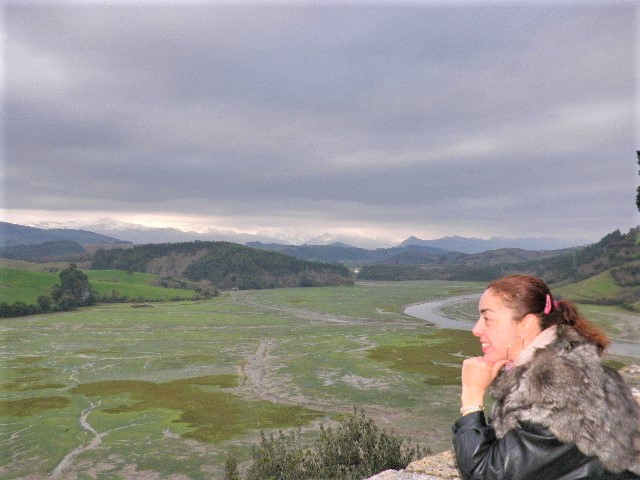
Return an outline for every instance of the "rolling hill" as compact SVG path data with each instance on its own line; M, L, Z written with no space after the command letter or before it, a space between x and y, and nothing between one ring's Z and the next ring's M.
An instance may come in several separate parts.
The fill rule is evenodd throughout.
M216 287L224 289L236 288L240 289L309 286L339 285L352 283L351 272L344 265L306 261L278 252L262 250L227 242L191 242L170 244L152 244L123 249L100 250L95 254L91 269L113 269L158 274L168 277L183 277L193 281L206 280Z
M412 252L421 259L428 258L434 260L454 253L440 248L415 246L402 247L382 248L372 250L355 247L346 244L338 243L327 245L294 245L266 244L259 242L251 242L246 245L258 249L281 252L305 260L329 262L333 263L338 262L348 264L377 263L394 262L394 257L408 252Z

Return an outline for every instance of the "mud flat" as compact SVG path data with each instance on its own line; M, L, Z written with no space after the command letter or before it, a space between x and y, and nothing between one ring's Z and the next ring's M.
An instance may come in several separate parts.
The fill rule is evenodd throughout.
M125 304L112 304L63 313L2 320L0 351L0 477L7 479L77 479L89 476L129 479L150 478L188 478L192 480L221 478L227 456L231 453L246 461L261 432L301 427L307 439L318 433L318 422L329 423L358 406L381 427L437 451L448 447L451 420L456 414L457 387L435 382L439 374L458 375L455 365L462 358L439 351L437 360L430 348L460 344L445 331L425 326L425 322L402 313L404 305L479 288L474 283L464 287L443 282L360 284L352 287L236 292L209 300L157 303L151 308L133 308Z

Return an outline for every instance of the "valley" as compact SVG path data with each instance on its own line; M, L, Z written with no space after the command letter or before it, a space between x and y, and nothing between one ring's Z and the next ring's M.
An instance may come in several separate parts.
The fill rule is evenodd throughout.
M457 414L459 365L463 357L479 353L476 341L467 332L437 328L404 313L404 306L435 299L480 293L482 282L364 282L349 286L223 292L219 297L196 301L156 302L145 308L132 308L131 304L102 304L69 312L4 319L0 325L2 396L0 400L0 477L10 479L151 478L188 479L222 478L224 462L231 453L246 461L261 432L301 427L305 439L317 434L319 423L329 424L355 407L363 408L379 426L438 452L449 448L449 426ZM625 358L610 358L621 366Z

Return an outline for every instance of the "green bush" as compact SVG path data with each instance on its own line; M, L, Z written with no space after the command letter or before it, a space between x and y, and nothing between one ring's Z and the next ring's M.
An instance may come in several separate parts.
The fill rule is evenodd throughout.
M312 451L304 449L301 445L299 429L288 434L280 431L277 437L272 434L268 437L262 431L260 445L254 451L252 457L252 463L247 474L247 480L301 480L314 478L314 461Z
M238 469L238 463L236 457L230 457L225 463L225 473L224 480L240 480L240 477Z
M321 427L321 435L317 442L315 453L317 468L317 475L313 478L349 479L355 480L369 477L388 469L403 469L415 458L424 456L428 453L428 449L422 449L419 445L412 448L405 446L405 440L395 435L379 430L373 421L365 416L365 411L354 409L354 414L344 418L335 430L328 428Z
M267 437L262 431L260 445L254 450L251 463L245 480L306 480L313 479L336 480L358 480L369 477L388 469L403 469L415 458L419 458L429 453L429 450L419 446L411 447L400 437L379 430L372 420L366 417L364 411L356 408L353 414L343 418L335 429L321 426L320 437L316 440L314 448L307 449L302 446L300 430L287 433L280 431L276 437L272 434ZM225 478L239 478L236 459L227 460Z

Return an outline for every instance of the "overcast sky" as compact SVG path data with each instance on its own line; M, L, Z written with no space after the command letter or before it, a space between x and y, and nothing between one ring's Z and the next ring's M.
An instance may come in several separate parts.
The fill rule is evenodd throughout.
M426 239L450 235L560 238L578 242L596 240L616 229L626 230L640 223L634 195L639 178L635 152L638 147L638 12L634 2L469 2L333 2L320 7L307 2L272 3L158 2L3 2L3 31L5 160L2 170L4 219L15 223L92 221L102 216L140 224L229 229L250 233L286 230L290 236L313 236L324 232L356 234L398 240L414 235Z

